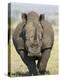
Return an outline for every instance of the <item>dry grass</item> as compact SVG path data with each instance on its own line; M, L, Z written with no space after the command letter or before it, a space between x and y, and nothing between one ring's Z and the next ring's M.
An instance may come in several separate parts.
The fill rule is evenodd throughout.
M24 73L24 75L27 71L28 72L27 66L25 65L16 51L12 41L12 38L10 41L11 49L10 53L11 57L11 75L13 76L17 76L20 75L18 76L22 75L19 73ZM54 44L53 49L52 49L50 58L47 65L47 69L50 73L51 74L58 74L58 39L56 37ZM16 24L15 23L15 25L16 25Z
M12 39L10 43L12 44L10 44L11 46L11 53L10 51L11 57L11 75L17 76L18 74L20 77L20 73L23 73L21 75L26 73L28 70L26 65L25 65L16 51L13 44ZM51 52L51 54L50 58L48 62L47 69L50 73L51 74L58 74L58 42L55 40L53 48Z
M58 74L58 42L59 41L55 40L53 48L51 52L51 55L49 61L48 60L47 70L49 70L50 74Z

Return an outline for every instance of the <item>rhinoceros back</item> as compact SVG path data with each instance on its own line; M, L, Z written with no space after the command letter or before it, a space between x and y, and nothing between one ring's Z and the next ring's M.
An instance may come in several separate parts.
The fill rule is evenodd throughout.
M30 21L33 22L33 21L36 22L38 21L39 17L39 15L33 11L29 12L27 16L28 20L29 23Z

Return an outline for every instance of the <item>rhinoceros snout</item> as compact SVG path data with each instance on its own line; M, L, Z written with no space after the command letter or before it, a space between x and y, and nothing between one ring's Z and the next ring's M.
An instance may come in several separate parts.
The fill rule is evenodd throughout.
M31 48L35 48L34 47L38 48L39 46L37 41L35 41L31 44Z

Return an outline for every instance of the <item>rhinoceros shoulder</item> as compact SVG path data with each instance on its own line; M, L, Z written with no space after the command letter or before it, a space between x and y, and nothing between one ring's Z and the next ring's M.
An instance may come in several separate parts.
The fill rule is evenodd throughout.
M24 24L23 23L19 23L14 31L13 35L12 39L13 37L13 42L17 50L18 49L24 49L24 41L21 35L21 38L20 35L22 32Z
M41 23L43 27L43 39L42 40L43 44L43 48L53 47L51 46L53 46L54 38L54 32L52 26L48 21L44 20L41 22Z

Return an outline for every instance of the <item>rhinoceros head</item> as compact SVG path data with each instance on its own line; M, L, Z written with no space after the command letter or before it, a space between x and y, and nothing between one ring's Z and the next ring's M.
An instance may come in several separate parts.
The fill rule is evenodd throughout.
M25 27L26 35L26 42L25 40L26 49L27 49L30 56L37 55L38 56L41 55L41 50L42 42L42 38L43 30L41 25L39 19L40 18L38 14L34 12L31 12L26 15L25 13L25 20L24 21L26 25ZM38 54L39 54L40 55L38 55Z

